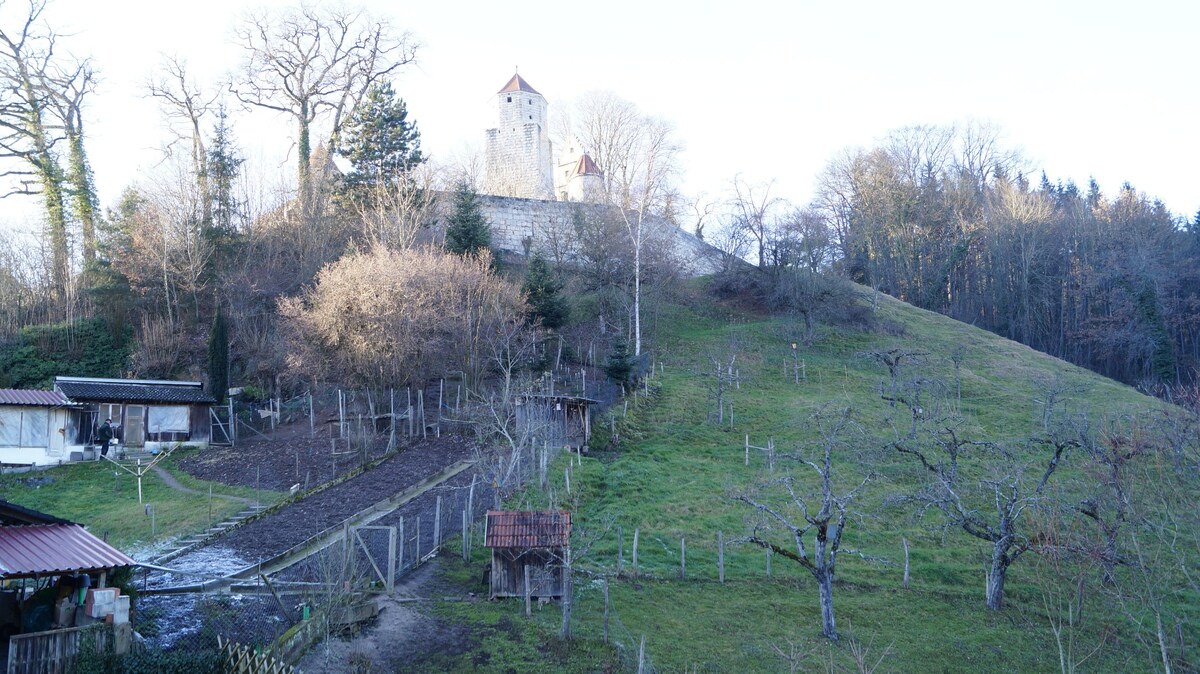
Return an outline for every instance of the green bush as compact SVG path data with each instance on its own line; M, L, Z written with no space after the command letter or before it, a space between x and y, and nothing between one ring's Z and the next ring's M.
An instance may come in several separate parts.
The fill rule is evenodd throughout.
M130 330L126 327L114 333L102 319L90 319L71 323L30 326L22 329L15 339L6 344L0 344L0 388L51 388L55 376L119 377L124 374L130 353Z

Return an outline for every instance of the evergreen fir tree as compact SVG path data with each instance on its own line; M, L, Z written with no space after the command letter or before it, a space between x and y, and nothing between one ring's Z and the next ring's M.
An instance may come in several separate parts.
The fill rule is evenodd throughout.
M452 211L447 220L445 243L446 248L449 252L461 255L476 255L481 251L491 247L491 234L489 225L482 213L477 193L466 182L460 182L456 188L453 196Z
M540 319L542 325L552 330L557 329L566 323L569 313L569 307L561 294L562 284L545 259L540 253L535 253L530 261L522 287L522 292L526 297L529 307L528 318L532 321Z
M633 371L634 363L628 342L624 335L618 335L614 341L603 370L610 379L624 388L629 383Z
M235 185L245 159L238 155L230 126L226 109L223 105L218 109L216 126L208 149L207 168L210 190L212 222L210 224L212 235L220 242L227 242L236 233L236 221L241 212L242 205L235 194Z
M420 148L420 135L415 122L408 121L406 104L403 99L397 98L390 83L383 82L372 86L351 115L342 132L342 141L336 150L352 164L352 171L343 178L342 194L356 200L370 187L395 185L403 179L410 169L424 161Z
M208 356L209 382L211 393L219 404L224 401L229 385L229 344L227 319L218 302L208 343Z

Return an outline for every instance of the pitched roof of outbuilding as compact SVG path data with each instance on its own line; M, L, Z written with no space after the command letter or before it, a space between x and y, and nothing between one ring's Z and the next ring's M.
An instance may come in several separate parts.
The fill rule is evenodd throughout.
M75 524L67 520L4 500L0 498L0 526L24 525L29 524Z
M69 405L70 401L61 393L57 391L53 391L18 389L0 389L0 405L12 405L42 407L55 407Z
M188 403L211 404L216 402L213 396L206 392L199 382L179 382L156 380L127 380L57 377L55 381L56 388L72 401L98 401L190 404Z
M515 74L498 93L508 93L520 91L530 93L542 95L537 91L522 78L517 74Z
M603 173L588 154L583 154L578 161L573 171L572 175L602 175Z
M564 547L569 545L571 529L571 516L569 511L525 511L488 511L485 546L493 548L537 548Z
M34 577L77 572L87 572L136 565L136 561L85 530L82 526L75 524L42 524L22 526L0 526L0 578Z

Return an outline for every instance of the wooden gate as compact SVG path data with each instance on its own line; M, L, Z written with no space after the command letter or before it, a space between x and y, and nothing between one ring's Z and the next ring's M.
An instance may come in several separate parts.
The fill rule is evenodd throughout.
M374 585L377 579L389 595L394 589L397 543L397 534L396 527L384 526L364 526L350 527L350 557L351 578L354 577L359 561L360 554L364 557L372 572L370 579L370 585ZM377 559L367 542L363 537L363 532L382 532L387 534L387 557Z

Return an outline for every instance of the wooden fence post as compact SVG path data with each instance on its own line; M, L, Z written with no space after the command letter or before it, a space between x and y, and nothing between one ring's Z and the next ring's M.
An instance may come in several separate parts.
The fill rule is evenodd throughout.
M528 564L523 567L524 571L524 588L525 614L527 618L531 616L531 579L530 568Z
M639 529L635 527L635 532L633 540L632 557L632 569L633 577L637 579L638 573L638 560L637 555L639 535Z
M441 510L442 498L440 494L436 497L435 518L433 533L433 549L437 549L440 545L441 525Z
M680 576L681 580L686 580L686 547L685 538L681 536L681 555L680 559L681 561Z
M744 465L747 466L749 465L749 443L748 434L745 434L745 452Z
M724 557L724 549L723 532L718 531L718 555L719 577L719 582L724 583L725 574Z
M623 563L623 534L621 525L617 525L617 538L618 548L616 572L618 577L621 575Z
M607 645L609 637L609 588L608 579L605 577L603 585L604 606L603 621L603 641Z
M908 589L910 584L909 565L909 547L907 539L902 537L902 541L904 550L904 567L902 585L903 589Z
M766 551L766 575L769 579L771 576L771 562L772 552L769 548Z
M638 661L637 674L644 674L645 670L645 636L642 635L639 648Z
M401 574L403 573L404 565L405 534L404 523L404 517L401 515L399 523L399 543L397 567Z

